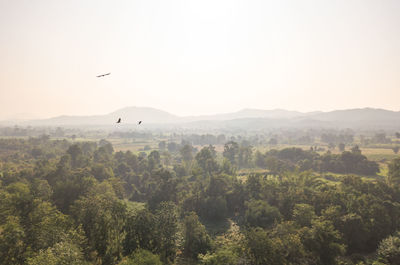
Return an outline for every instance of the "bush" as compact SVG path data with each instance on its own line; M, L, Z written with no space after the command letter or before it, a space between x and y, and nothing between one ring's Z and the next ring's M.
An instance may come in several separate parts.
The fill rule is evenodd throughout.
M162 263L158 255L154 254L147 250L142 249L138 249L128 258L120 262L119 265L162 265Z
M390 264L400 264L400 233L398 233L394 236L390 236L384 239L379 245L377 252L378 255L381 260Z
M277 208L270 205L266 202L261 200L254 200L247 203L247 209L245 214L245 218L247 225L255 227L261 227L266 228L272 225L276 221L281 221L281 214Z

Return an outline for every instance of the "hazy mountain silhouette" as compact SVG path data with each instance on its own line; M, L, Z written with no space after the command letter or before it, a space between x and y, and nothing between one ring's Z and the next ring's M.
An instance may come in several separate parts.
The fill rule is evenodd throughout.
M329 112L321 112L310 116L314 119L325 121L366 121L389 120L398 120L400 117L400 112L396 112L382 109L366 108L360 109L337 110Z
M25 121L19 125L67 126L100 126L115 125L115 121L121 117L123 124L136 124L141 119L146 125L153 124L152 129L157 125L173 124L184 127L196 127L231 128L231 127L248 129L275 127L343 127L354 128L358 127L371 128L377 128L381 127L390 128L396 128L400 126L400 112L378 109L369 108L359 109L337 110L328 112L312 112L306 113L277 109L272 110L250 109L244 109L237 112L212 115L192 116L180 117L158 109L146 107L126 107L105 115L81 116L60 116L48 119L35 120Z
M280 109L269 110L253 109L247 108L245 109L231 113L217 114L213 115L191 116L182 118L182 121L188 122L189 121L198 121L207 120L211 121L218 120L230 120L248 118L261 118L284 119L288 118L301 117L307 114L295 111L291 111Z
M104 115L80 116L69 116L65 115L52 118L49 119L33 120L24 123L26 124L33 125L58 126L66 125L69 126L83 126L87 125L91 126L96 125L113 125L118 118L121 118L123 124L136 124L140 120L146 121L146 123L167 123L176 122L178 117L167 112L152 108L144 107L127 107Z
M48 119L36 120L29 121L28 123L34 125L102 125L113 124L120 116L124 124L136 124L139 120L143 120L148 124L155 124L178 123L201 121L215 121L230 120L246 118L271 118L275 119L301 117L305 115L304 113L293 111L288 111L279 109L273 110L245 109L237 112L221 114L196 116L180 117L158 109L146 107L126 107L105 115L81 116L60 116Z
M153 108L145 107L125 107L127 108L120 109L107 115L109 116L116 117L121 117L124 123L128 123L137 124L141 120L147 123L167 123L176 122L179 117L164 111Z

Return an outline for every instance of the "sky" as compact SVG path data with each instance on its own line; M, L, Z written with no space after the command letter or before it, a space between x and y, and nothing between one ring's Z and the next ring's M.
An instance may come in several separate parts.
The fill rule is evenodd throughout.
M400 111L400 0L275 0L90 0L0 0L0 119L33 117L42 118L64 115L82 115L105 114L127 106L142 106L158 108L177 115L198 115L231 112L246 108L310 111L370 107ZM109 72L109 76L101 78L95 76Z

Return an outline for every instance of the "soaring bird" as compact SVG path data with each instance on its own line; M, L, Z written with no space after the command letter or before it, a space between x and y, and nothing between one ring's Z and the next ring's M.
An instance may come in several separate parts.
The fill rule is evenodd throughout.
M102 74L95 77L99 77L97 78L102 77L112 74L110 73L105 73L107 74Z
M141 121L139 121L138 124L139 125L143 122Z
M120 117L116 123L121 123L121 119Z

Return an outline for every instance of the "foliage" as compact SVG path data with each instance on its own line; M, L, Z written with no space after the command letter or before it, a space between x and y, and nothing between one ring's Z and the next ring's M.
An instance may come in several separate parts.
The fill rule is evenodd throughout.
M389 264L400 264L400 235L398 232L396 235L385 238L379 245L377 252L378 255L381 260L382 261Z
M201 258L201 264L208 265L217 265L221 264L230 265L234 265L238 264L239 258L239 257L235 252L230 249L225 248L221 248L216 251L216 252L212 254L208 253Z
M120 265L162 265L162 263L157 255L150 252L150 251L142 249L138 249L130 256L124 260L117 264Z
M267 202L260 200L253 200L248 202L245 217L246 222L249 226L266 228L272 226L275 222L279 222L281 218L279 211L276 207L270 206Z
M116 151L108 140L86 142L65 140L52 140L47 136L25 139L0 139L0 264L180 264L184 261L194 264L336 264L346 260L392 264L398 264L399 235L395 233L400 230L400 159L388 162L388 174L381 172L386 178L377 175L377 163L368 160L354 144L351 133L343 132L324 136L332 150L324 154L315 145L308 151L298 148L262 151L259 144L275 144L289 141L309 142L321 136L313 132L304 132L295 136L287 132L277 135L272 134L246 137L218 135L173 135L160 141L159 149L146 152ZM109 134L120 137L145 139L152 136L145 133L120 132ZM56 129L50 133L61 137L80 133ZM353 147L351 151L336 152L341 142ZM198 151L193 144L202 144ZM14 134L26 131L12 130ZM352 173L371 176L357 176Z
M55 245L44 250L40 250L38 254L31 258L27 259L27 265L39 265L43 264L54 265L66 265L71 264L82 265L89 264L85 260L82 250L77 245L67 241L63 241L55 244Z
M362 155L358 147L354 147L351 152L345 151L340 154L332 154L328 153L321 155L313 151L305 151L299 148L287 148L280 150L271 150L263 155L258 152L257 161L256 161L259 166L263 166L275 173L281 173L288 170L292 170L296 168L302 171L313 169L312 170L323 172L327 172L342 173L346 174L351 173L366 175L374 175L379 172L379 167L377 163L373 161L369 161L366 157Z
M211 240L203 224L202 225L197 216L194 212L192 212L185 217L184 224L184 252L186 256L191 258L196 259L198 254L205 254L211 247Z
M245 233L246 238L246 242L247 254L252 264L256 265L273 264L283 264L283 260L281 255L279 255L279 249L269 237L266 231L260 228L253 228Z

